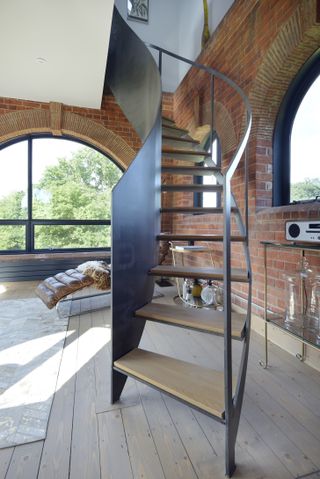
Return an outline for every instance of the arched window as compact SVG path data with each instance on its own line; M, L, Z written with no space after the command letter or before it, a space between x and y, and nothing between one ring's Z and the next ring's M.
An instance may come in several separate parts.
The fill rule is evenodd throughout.
M110 159L96 150L79 142L65 138L37 137L29 137L3 145L0 150L0 252L30 252L110 249L111 190L121 177L122 172Z
M291 84L285 96L279 111L274 133L273 152L273 202L274 206L284 205L302 201L313 201L320 193L320 164L319 153L320 123L319 119L320 103L320 48L312 56L301 69Z

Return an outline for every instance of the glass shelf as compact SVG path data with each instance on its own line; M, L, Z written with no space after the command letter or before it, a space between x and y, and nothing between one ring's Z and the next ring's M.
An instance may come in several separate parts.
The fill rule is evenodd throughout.
M264 331L265 353L265 360L259 360L260 365L267 369L268 365L268 324L273 325L285 333L295 338L300 341L302 348L302 352L295 355L299 360L304 361L306 356L305 350L306 344L318 350L320 349L320 340L317 331L309 327L297 328L285 321L284 312L283 315L270 312L268 309L268 277L267 252L269 248L290 249L295 249L300 251L302 257L304 257L306 251L320 251L320 245L309 243L298 243L292 242L284 243L280 243L269 241L263 241L259 242L264 246L264 314L265 324Z
M318 349L320 349L320 338L317 337L317 333L313 330L307 327L300 329L295 328L294 325L290 325L285 321L284 317L279 316L267 317L267 322L279 328L292 335L298 339L304 341L305 343Z
M294 243L296 242L288 243L280 243L265 241L261 241L260 243L268 247L283 248L289 248L312 251L312 250L316 251L320 251L320 245L308 243Z

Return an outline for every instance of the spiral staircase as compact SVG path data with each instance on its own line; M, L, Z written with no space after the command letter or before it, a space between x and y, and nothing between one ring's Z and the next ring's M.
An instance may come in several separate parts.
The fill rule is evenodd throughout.
M244 153L251 126L250 106L242 90L223 74L202 65L196 64L157 47L153 47L159 54L159 70L147 47L136 37L115 9L111 34L106 81L118 103L142 139L143 145L136 157L113 191L112 212L112 378L111 402L116 402L120 397L128 375L171 396L225 424L225 460L226 474L231 477L235 469L235 445L243 398L247 366L250 334L251 274L248 246L248 211L246 206L244 223L231 190L231 179ZM238 147L229 165L223 170L211 161L211 153L205 150L188 136L188 132L177 127L171 120L161 119L161 91L159 71L164 54L186 62L210 75L212 82L216 76L226 82L242 99L247 111L246 126ZM141 349L139 345L146 321L155 321L168 326L177 326L220 336L224 342L224 371L218 371ZM153 303L152 299L155 277L200 278L223 282L224 296L224 311L216 311L205 309L187 309L182 306ZM223 243L223 265L222 269L166 265L157 265L158 249L160 240L196 242L201 241ZM223 216L223 232L219 234L206 234L160 233L161 214L190 213L203 212ZM161 192L178 192L213 191L222 193L223 207L161 207ZM248 305L246 314L233 314L231 306L231 286L233 282L248 283ZM197 176L211 174L217 178L217 185L182 184L177 182L161 184L161 172L172 176L181 175ZM231 245L233 241L242 244L246 267L245 271L231 268ZM237 378L232 375L232 340L242 341L242 356ZM239 234L231 234L231 215L235 216ZM164 161L161 168L161 158L175 160L172 165ZM210 166L202 165L207 158Z

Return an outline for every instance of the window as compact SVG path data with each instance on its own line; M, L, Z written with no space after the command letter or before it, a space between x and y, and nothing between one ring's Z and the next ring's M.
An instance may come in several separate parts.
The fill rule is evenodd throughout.
M305 95L300 105L295 117L292 128L290 150L291 154L290 183L290 202L305 200L314 200L316 196L320 196L320 168L319 155L320 121L319 117L320 107L320 76L318 76Z
M278 206L303 201L313 201L320 193L320 168L318 150L320 131L319 113L320 109L320 48L312 56L301 69L289 88L281 105L275 127L273 146L273 206Z
M66 251L70 250L109 249L111 244L110 226L111 208L111 190L121 177L122 172L112 161L99 152L81 143L70 140L44 137L31 137L3 146L0 150L1 173L0 178L0 252Z
M212 192L205 192L201 193L195 193L194 200L194 205L200 207L213 207L220 206L221 202L220 193ZM213 164L210 159L201 165L205 167L220 165L220 144L218 136L215 136L213 140L212 147L212 156ZM212 174L207 175L195 177L195 182L198 184L209 185L213 185L217 184L217 178ZM203 149L208 150L208 142Z

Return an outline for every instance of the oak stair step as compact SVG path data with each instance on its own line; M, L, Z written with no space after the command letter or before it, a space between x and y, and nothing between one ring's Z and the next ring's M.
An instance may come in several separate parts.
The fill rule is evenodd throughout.
M222 372L203 367L159 354L137 348L127 354L114 362L114 369L145 383L187 404L220 420L224 421L224 376Z
M223 208L221 207L189 207L185 206L187 207L162 207L160 210L161 213L166 213L181 214L185 213L198 214L223 214ZM231 210L232 213L236 213L239 211L237 207L232 207Z
M215 185L195 184L196 183L192 184L162 184L161 189L164 193L164 191L169 192L220 192L224 189L222 185L213 184Z
M200 145L198 141L191 138L177 137L173 135L162 135L162 142L164 146L169 147L185 147L183 146L196 147Z
M206 158L211 158L211 153L204 150L181 149L163 146L162 149L162 156L168 158L172 158L178 160L187 161L202 162Z
M183 306L171 305L156 303L149 303L135 312L135 316L147 319L148 320L166 324L190 329L211 334L224 336L224 313L221 311L217 311L210 309L202 309L188 308ZM242 340L244 336L244 328L246 316L244 314L232 313L232 339Z
M209 176L211 176L217 173L221 173L221 169L219 167L215 167L181 166L162 166L162 170L161 168L162 173L167 173L179 175L205 176L211 175Z
M222 242L224 238L223 235L198 234L180 234L162 233L156 237L158 240L179 241L184 241L193 242L197 241L204 242ZM247 237L238 235L231 235L231 242L245 242Z
M189 132L188 130L181 128L180 128L175 125L162 124L162 134L168 134L172 136L180 137L184 137L188 136Z
M149 273L154 276L167 277L177 277L199 279L209 279L213 280L222 281L223 279L223 269L221 268L193 267L187 266L159 265L152 268ZM238 282L248 282L249 279L247 271L238 269L231 269L231 281Z
M162 115L162 125L171 125L175 126L175 121L168 117L164 115Z

